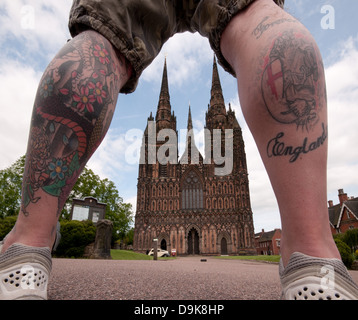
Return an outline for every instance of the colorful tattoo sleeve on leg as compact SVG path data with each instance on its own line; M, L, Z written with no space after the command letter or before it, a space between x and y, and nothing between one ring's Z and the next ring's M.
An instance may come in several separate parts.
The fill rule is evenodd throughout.
M22 211L25 216L29 214L27 208L30 203L36 203L42 199L37 192L41 190L52 196L58 197L58 215L61 210L81 171L90 157L99 145L110 125L120 87L127 80L129 69L124 60L120 61L110 43L100 35L92 31L82 33L68 43L64 47L49 65L41 80L35 101L31 125L23 183L22 202Z

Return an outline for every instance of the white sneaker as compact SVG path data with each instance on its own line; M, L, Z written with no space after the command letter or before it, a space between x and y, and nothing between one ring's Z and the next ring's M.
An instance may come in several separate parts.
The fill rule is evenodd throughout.
M15 243L8 248L5 252L0 254L0 300L47 300L47 287L52 265L51 252L50 248L45 247L43 248L33 247ZM2 246L0 244L0 252Z
M284 267L281 259L279 270L282 288L282 299L287 300L358 300L358 287L353 280L347 270L342 261L338 259L328 259L312 257L299 253L293 253L286 267Z

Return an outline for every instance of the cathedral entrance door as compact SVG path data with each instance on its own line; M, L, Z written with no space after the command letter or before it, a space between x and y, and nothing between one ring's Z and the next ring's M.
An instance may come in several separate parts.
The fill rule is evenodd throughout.
M199 254L199 236L197 231L193 228L189 231L188 238L188 254L190 255L195 254Z
M228 254L227 247L227 242L225 238L223 237L221 241L221 255L226 255Z
M160 248L163 250L167 250L167 244L165 239L164 238L161 242Z

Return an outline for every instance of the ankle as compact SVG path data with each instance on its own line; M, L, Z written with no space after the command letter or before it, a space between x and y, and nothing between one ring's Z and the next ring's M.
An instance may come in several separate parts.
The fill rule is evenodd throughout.
M330 240L324 241L320 241L318 240L311 242L307 240L305 241L298 241L290 242L283 239L281 241L282 246L281 247L281 255L284 267L286 266L291 256L295 252L299 252L306 255L314 257L325 258L331 258L342 259L332 237Z
M53 244L55 240L56 234L52 237L44 236L39 235L33 236L26 234L22 234L18 232L14 231L14 229L5 237L3 245L1 248L1 252L0 253L4 253L9 247L15 243L19 243L27 246L38 247L47 247L52 248Z

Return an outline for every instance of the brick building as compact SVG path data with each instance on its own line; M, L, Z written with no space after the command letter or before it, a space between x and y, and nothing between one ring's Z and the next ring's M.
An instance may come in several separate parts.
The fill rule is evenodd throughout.
M188 115L186 148L182 156L178 160L178 139L176 123L176 117L171 109L166 61L164 67L160 94L155 118L150 114L143 138L137 186L137 207L135 219L134 250L144 253L152 247L154 238L158 239L158 246L169 251L175 249L178 255L194 254L221 255L255 254L253 217L250 201L249 185L245 150L242 132L231 106L226 110L216 62L214 58L210 103L206 115L205 140L205 157L200 153L195 144L190 108ZM221 148L221 155L231 152L232 169L226 174L221 174L227 164L215 161L215 132L219 143L216 147ZM165 135L171 132L177 133L175 139ZM224 144L231 138L231 149ZM153 131L158 139L153 140ZM170 158L170 153L175 153L174 157Z
M281 237L281 229L275 229L271 231L267 232L265 232L263 228L260 233L256 233L255 236L255 244L256 250L258 255L280 255Z
M338 194L339 204L334 205L332 200L328 201L328 211L330 223L332 234L343 233L350 229L354 229L358 228L358 197L350 197L345 193L343 189L339 189Z

